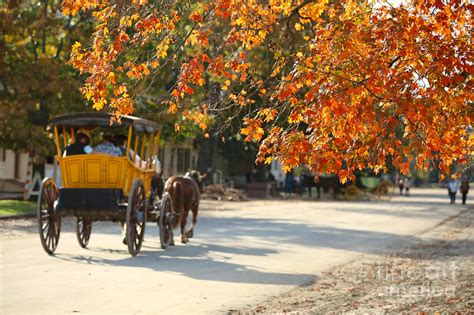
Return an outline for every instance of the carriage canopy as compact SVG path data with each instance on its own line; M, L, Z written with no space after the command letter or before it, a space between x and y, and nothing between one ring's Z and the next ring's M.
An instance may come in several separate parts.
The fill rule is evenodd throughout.
M161 130L161 125L152 121L134 116L122 115L119 124L116 120L111 124L113 116L112 114L99 112L83 112L77 113L63 115L54 117L50 122L52 127L67 127L87 129L98 127L125 127L132 126L136 131L140 133L144 132L150 134Z
M124 115L120 117L120 122L113 120L114 115L100 112L80 112L57 116L49 120L54 135L58 160L60 168L63 188L70 189L121 189L127 197L135 178L140 177L143 181L148 196L152 177L157 170L157 154L161 129L161 125L149 120L137 117ZM77 131L83 131L89 135L96 130L100 131L115 128L123 128L128 129L126 140L126 149L123 156L111 156L107 154L83 154L67 156L63 153L68 145L75 142L75 135Z

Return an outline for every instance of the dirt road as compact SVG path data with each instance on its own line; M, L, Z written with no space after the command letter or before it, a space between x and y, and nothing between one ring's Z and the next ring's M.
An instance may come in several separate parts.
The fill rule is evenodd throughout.
M76 240L71 219L64 222L59 246L54 256L45 255L41 247L34 220L17 220L13 222L0 222L1 257L0 311L5 314L20 313L145 313L149 314L166 313L221 313L244 308L285 292L318 278L327 270L354 260L363 255L380 255L418 241L418 235L463 210L466 206L448 204L448 198L444 190L413 190L411 197L394 197L391 202L302 201L295 200L255 201L240 203L203 201L195 237L190 244L176 246L165 251L159 248L158 228L148 223L144 246L139 256L132 259L121 242L119 225L115 223L98 223L94 225L89 249L80 248Z
M472 314L474 308L474 208L471 206L432 229L417 236L418 242L383 255L374 255L368 254L354 261L324 272L322 276L312 283L295 289L257 304L228 314L281 314L285 313L310 315L311 314Z

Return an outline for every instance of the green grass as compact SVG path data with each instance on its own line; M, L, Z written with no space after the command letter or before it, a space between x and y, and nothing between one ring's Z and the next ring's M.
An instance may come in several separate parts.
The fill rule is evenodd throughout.
M3 216L19 215L26 214L31 214L36 212L36 208L37 206L35 202L26 201L12 200L0 200L0 217Z

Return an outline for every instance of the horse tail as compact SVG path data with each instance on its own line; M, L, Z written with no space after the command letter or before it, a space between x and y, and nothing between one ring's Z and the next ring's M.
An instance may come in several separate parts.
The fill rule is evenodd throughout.
M179 224L182 218L184 212L183 199L184 198L183 193L182 183L180 181L176 181L172 183L173 190L173 194L172 196L173 200L173 204L174 210L177 215L179 215L179 219L174 222L173 228L176 228Z

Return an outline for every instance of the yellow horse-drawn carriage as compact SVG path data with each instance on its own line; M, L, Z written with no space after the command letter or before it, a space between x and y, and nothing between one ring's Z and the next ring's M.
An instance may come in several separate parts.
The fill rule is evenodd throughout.
M101 220L122 222L125 228L125 238L130 254L134 256L140 252L147 221L158 222L162 247L167 247L172 232L170 224L173 220L174 213L170 196L166 193L160 195L151 180L161 172L157 155L161 126L155 122L131 116L121 116L120 123L112 122L110 114L96 112L71 114L55 117L50 122L54 135L61 178L61 188L52 178L46 178L42 181L38 203L38 220L41 243L47 253L52 254L56 249L60 237L61 219L66 216L73 216L77 217L76 234L80 245L85 248L88 244L93 222ZM69 155L63 154L68 146L76 142L75 135L78 130L89 135L106 128L109 132L118 129L126 130L127 142L123 156L114 156L102 153Z

